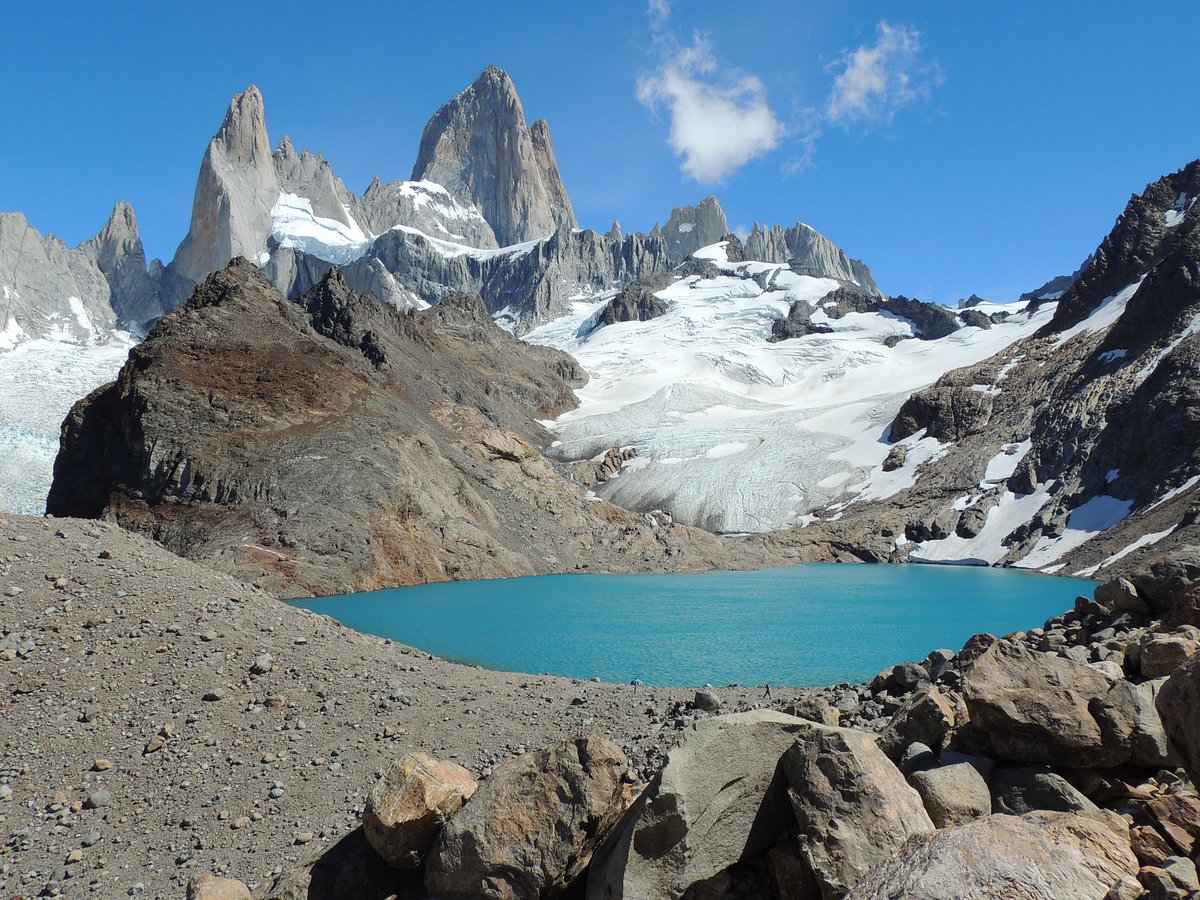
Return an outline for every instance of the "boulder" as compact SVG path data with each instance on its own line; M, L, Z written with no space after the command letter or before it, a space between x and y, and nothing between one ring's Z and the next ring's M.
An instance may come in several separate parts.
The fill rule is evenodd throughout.
M1138 593L1156 613L1163 615L1186 601L1193 588L1200 580L1200 547L1184 545L1154 559L1148 566L1146 570L1132 576L1131 580Z
M1162 837L1174 855L1194 856L1200 848L1200 800L1193 796L1178 794L1171 794L1156 798L1145 804L1137 814L1136 821L1154 828Z
M898 759L911 742L919 742L935 750L941 748L948 733L955 727L956 719L954 704L938 687L926 687L910 697L894 715L879 737L880 747L893 759Z
M1195 863L1184 857L1171 857L1160 867L1148 867L1139 874L1139 878L1146 891L1144 900L1194 900L1200 892L1200 881Z
M1146 632L1139 641L1138 650L1139 665L1142 675L1147 678L1167 677L1188 659L1200 651L1200 643L1185 634L1153 632Z
M1156 706L1156 698L1167 678L1159 678L1137 684L1124 681L1118 683L1115 689L1131 694L1136 713L1136 718L1131 738L1131 763L1150 769L1173 768L1182 765L1182 759L1168 739Z
M458 814L440 832L426 862L425 884L430 896L445 900L467 900L471 898L538 898L556 896L573 884L589 863L596 846L624 811L623 786L630 767L620 747L605 738L590 736L568 740L551 748L515 757L500 764Z
M1200 656L1194 656L1168 678L1158 692L1155 702L1165 733L1174 747L1182 757L1194 783L1200 786Z
M840 724L840 712L825 699L816 695L799 697L787 705L784 710L787 714L822 724L835 726Z
M199 875L191 878L187 884L186 895L187 900L251 900L251 894L247 886L241 881L209 875Z
M914 836L865 876L845 900L1093 900L1112 900L1137 897L1137 861L1130 850L1127 830L1120 818L1110 813L1035 813L1024 816L992 815L957 827Z
M990 781L992 812L1014 815L1021 815L1036 811L1077 812L1089 812L1098 809L1095 804L1063 778L1044 765L1028 766L1007 766L994 769Z
M709 690L697 690L694 696L693 703L694 708L705 712L714 713L719 713L723 707L720 698L713 692Z
M398 869L414 869L420 866L440 830L475 792L478 785L467 770L452 762L437 760L422 753L410 753L393 762L373 786L367 797L363 814L364 832L372 848L389 864Z
M1144 599L1139 596L1136 588L1131 582L1124 578L1117 578L1100 585L1095 589L1094 596L1097 603L1110 612L1131 612L1143 615L1150 613L1151 609Z
M686 728L668 755L664 766L598 854L589 873L588 900L615 900L619 898L679 898L695 883L707 880L745 857L767 849L792 822L780 760L799 735L821 726L771 710L759 710L705 719Z
M1067 767L1111 767L1128 760L1138 713L1135 697L1128 691L1114 691L1114 679L1088 665L1082 665L1054 655L1032 651L1019 641L999 640L977 658L964 679L963 691L972 724L986 732L997 756L1020 762L1038 762Z
M841 897L869 871L893 855L908 836L935 828L916 791L907 784L902 774L878 746L873 736L862 731L813 725L797 734L795 744L784 753L781 763L787 777L788 794L800 833L800 851L815 877L824 899Z
M992 799L987 782L973 764L961 762L913 772L907 779L920 796L927 812L936 827L942 828L955 826L992 813Z
M929 674L925 667L916 663L906 662L893 667L892 678L903 692L918 690L929 684L930 680Z

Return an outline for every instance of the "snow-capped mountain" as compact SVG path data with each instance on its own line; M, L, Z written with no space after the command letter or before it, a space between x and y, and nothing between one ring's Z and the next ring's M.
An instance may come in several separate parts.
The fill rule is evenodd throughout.
M678 521L722 532L767 532L801 526L829 507L888 497L913 483L918 467L939 452L937 441L912 441L902 465L885 467L891 448L882 437L911 392L934 382L944 371L983 360L1050 321L1051 309L1030 315L1020 305L976 307L973 327L945 308L907 301L909 319L896 314L893 302L844 287L845 282L795 272L805 267L744 259L735 239L698 250L693 270L652 294L662 303L653 318L600 324L607 299L577 301L571 313L531 332L526 339L565 350L581 362L591 381L577 392L581 405L549 424L556 438L549 454L566 462L601 460L613 449L633 448L614 477L593 486L597 495L633 510L666 510ZM781 324L793 322L788 339L778 340ZM916 323L929 317L941 327L923 329ZM795 324L803 309L806 326L800 334Z
M934 384L913 394L880 436L892 448L926 446L933 455L917 473L915 483L881 503L828 509L820 529L871 549L878 556L933 562L1005 563L1051 572L1088 575L1138 564L1142 556L1200 538L1197 486L1200 482L1200 377L1200 208L1200 160L1152 184L1129 203L1110 234L1068 285L1038 292L1029 305L1029 323L1038 329L975 365L946 373Z

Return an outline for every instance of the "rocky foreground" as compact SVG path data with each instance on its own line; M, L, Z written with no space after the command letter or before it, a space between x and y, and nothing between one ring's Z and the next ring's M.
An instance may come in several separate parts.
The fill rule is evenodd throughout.
M670 738L698 714L689 708L693 692L491 672L446 662L416 650L350 631L327 618L284 605L270 595L173 555L164 548L105 522L12 517L0 521L0 896L181 897L188 878L198 872L228 874L254 884L302 858L329 848L358 826L367 792L378 773L403 754L420 751L460 764L481 780L499 763L554 743L565 734L596 732L616 740L639 782L651 777ZM748 709L757 702L761 688L715 690L725 709ZM775 689L777 705L809 694Z
M775 693L763 702L760 689L662 690L482 671L359 634L172 555L159 546L104 523L15 517L0 523L0 584L6 614L1 632L0 896L97 896L313 898L323 897L1054 898L1188 897L1195 894L1200 802L1187 776L1200 776L1200 551L1181 551L1128 580L1111 582L1044 627L998 639L987 635L882 672L871 684Z

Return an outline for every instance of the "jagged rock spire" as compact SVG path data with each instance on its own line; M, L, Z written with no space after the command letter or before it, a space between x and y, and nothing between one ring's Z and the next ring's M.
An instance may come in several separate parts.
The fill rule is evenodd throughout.
M527 127L521 101L507 72L490 65L470 86L439 109L425 126L412 179L436 182L461 199L475 203L503 246L546 236L563 227L579 227L560 175L545 121Z

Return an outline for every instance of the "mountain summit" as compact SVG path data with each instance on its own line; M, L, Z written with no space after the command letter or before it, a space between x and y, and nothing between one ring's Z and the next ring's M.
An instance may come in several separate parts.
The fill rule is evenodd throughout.
M517 89L505 71L490 65L472 85L441 107L428 122L424 130L411 180L430 181L444 186L452 195L474 202L492 228L501 247L543 237L564 226L574 228L579 226L558 170L547 123L541 119L528 128Z

